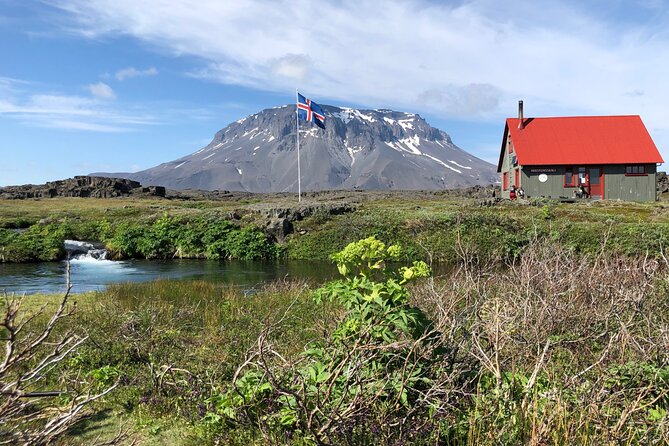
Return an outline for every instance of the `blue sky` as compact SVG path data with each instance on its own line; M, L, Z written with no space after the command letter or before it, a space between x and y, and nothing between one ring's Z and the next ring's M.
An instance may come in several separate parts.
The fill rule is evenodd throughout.
M98 171L136 171L192 153L208 143L215 132L231 122L266 108L293 102L295 87L319 103L364 108L387 108L418 113L450 135L458 146L488 161L496 162L505 117L515 116L518 99L524 99L526 116L640 114L665 159L669 161L669 6L664 0L618 1L530 1L325 0L225 1L217 0L0 0L0 185L38 183Z

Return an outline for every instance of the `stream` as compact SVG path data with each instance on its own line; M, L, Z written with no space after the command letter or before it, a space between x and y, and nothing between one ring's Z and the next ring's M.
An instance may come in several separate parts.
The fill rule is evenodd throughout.
M248 288L270 281L286 278L293 279L309 279L322 282L335 278L337 274L336 266L331 262L305 261L230 261L204 260L169 260L165 261L145 260L114 261L85 256L79 256L71 260L71 273L72 293L78 293L104 289L108 284L128 282L141 282L159 279L182 280L205 280ZM65 291L66 281L66 261L19 264L0 264L0 291L12 294L58 293Z

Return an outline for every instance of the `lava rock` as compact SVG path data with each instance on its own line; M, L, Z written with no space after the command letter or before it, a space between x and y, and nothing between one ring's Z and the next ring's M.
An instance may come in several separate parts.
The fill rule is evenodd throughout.
M272 237L275 241L279 242L283 242L287 236L293 232L293 227L292 223L289 219L285 218L274 218L269 220L265 228L265 233Z
M33 199L63 197L96 198L107 198L137 196L148 196L165 197L166 191L164 187L158 186L142 187L139 182L127 179L87 176L75 176L74 178L50 182L40 185L25 185L4 187L0 188L0 199Z

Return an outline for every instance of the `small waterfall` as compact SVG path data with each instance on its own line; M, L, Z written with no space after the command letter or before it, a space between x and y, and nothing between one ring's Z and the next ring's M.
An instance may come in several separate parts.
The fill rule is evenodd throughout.
M91 243L73 240L64 240L64 248L68 254L69 260L86 261L96 261L107 260L108 251L101 247Z

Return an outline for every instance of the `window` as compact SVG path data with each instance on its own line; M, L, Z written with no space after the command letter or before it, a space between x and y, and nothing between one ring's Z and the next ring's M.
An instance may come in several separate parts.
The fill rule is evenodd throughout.
M626 168L625 175L628 176L636 176L647 175L646 171L645 170L645 165L627 165Z
M574 180L575 178L572 167L566 167L565 172L564 183L564 187L575 187Z
M503 190L505 190L505 191L509 189L509 172L504 172L503 175Z
M515 175L514 184L517 188L520 187L520 170L518 169L515 170Z
M596 167L591 167L589 170L589 182L591 186L596 186L600 184L600 168Z
M578 187L582 185L586 185L588 182L586 168L584 167L571 167L569 166L565 168L564 187Z

